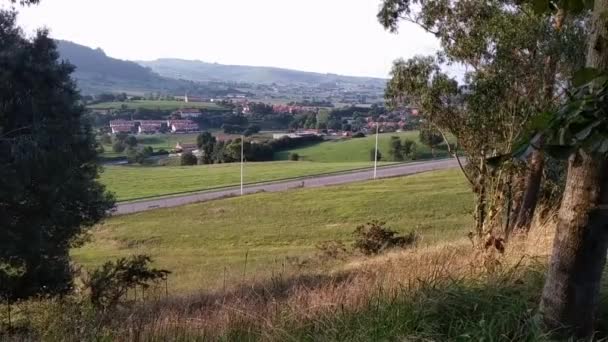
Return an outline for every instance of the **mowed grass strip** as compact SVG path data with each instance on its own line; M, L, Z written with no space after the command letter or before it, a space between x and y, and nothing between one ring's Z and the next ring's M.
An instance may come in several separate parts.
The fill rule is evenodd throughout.
M164 167L142 166L105 166L101 178L102 183L106 185L109 191L114 193L119 201L131 200L144 197L165 195L182 192L202 190L225 186L236 185L240 183L240 163L235 163L223 164L191 166L168 166ZM275 162L245 163L244 182L249 183L275 180L369 167L373 166L371 162L355 163L332 163L290 162Z
M351 244L355 227L373 219L385 221L389 227L400 232L416 230L422 235L422 244L429 244L464 236L472 224L471 212L472 194L458 170L448 170L399 178L312 189L300 189L279 193L264 193L110 218L94 230L91 243L72 251L76 261L88 267L96 266L108 260L130 255L143 253L151 255L158 266L172 271L169 285L172 291L185 292L222 286L225 277L228 284L255 279L261 279L279 273L284 268L295 268L293 260L316 254L316 245L323 241L336 240Z
M360 162L370 160L370 150L374 149L375 145L375 135L371 134L363 138L338 139L324 142L309 146L286 151L276 154L277 159L287 160L290 153L297 153L303 160L319 162ZM402 139L410 139L417 143L416 150L418 159L428 159L433 157L430 147L419 142L419 131L406 131L408 132L390 133L384 133L379 135L379 151L381 152L383 161L393 161L389 153L391 136L397 136ZM447 157L448 155L445 149L435 149L435 157Z
M211 110L223 110L227 109L218 105L218 104L206 102L190 102L186 103L182 101L158 100L130 100L132 101L114 102L105 102L87 106L89 109L121 109L126 107L128 109L138 109L163 110L175 110L183 108L193 108Z

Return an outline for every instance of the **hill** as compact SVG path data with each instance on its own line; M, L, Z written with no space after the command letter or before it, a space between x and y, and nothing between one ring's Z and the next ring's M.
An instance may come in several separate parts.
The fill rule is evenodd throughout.
M378 78L347 76L309 72L272 67L266 67L235 65L227 65L190 60L174 59L158 59L153 61L138 61L141 65L150 68L162 76L174 78L183 78L195 81L219 81L261 84L304 84L317 86L317 85L330 83L337 84L370 85L384 87L386 80Z
M106 91L117 92L141 92L174 89L179 87L181 82L162 77L151 70L136 63L130 61L120 60L107 56L102 49L94 49L68 41L58 40L57 45L61 58L67 60L76 67L73 77L75 78L81 91L86 94L98 93Z

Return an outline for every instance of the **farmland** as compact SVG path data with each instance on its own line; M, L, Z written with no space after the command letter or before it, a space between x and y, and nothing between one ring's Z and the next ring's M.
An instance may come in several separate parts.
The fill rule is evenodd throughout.
M106 166L101 176L101 180L117 197L121 201L150 196L157 196L181 192L201 190L224 186L237 185L240 181L240 164L236 163L223 164L192 166L169 166L165 167L139 166ZM360 168L371 167L371 162L345 163L285 162L245 163L245 183L275 180L331 172L349 170Z
M402 232L417 230L422 236L422 244L428 244L463 236L472 222L469 212L472 196L461 175L456 169L399 178L316 189L301 189L280 193L264 193L110 218L95 229L90 243L72 252L75 259L87 267L95 266L107 260L144 252L154 257L158 266L171 270L170 285L173 291L184 292L220 286L225 271L228 282L242 281L244 277L265 278L282 267L296 267L289 264L313 255L317 244L323 241L334 240L350 243L355 227L372 219L382 219L393 229Z
M371 134L363 138L340 139L321 143L301 148L294 149L277 154L278 159L287 159L290 153L296 153L304 160L318 162L361 162L370 160L370 150L374 148L375 144L375 135ZM389 150L389 143L392 136L397 136L403 139L410 139L417 143L417 159L427 159L432 158L431 149L419 141L419 134L417 130L397 133L385 133L379 135L379 150L382 155L382 160L390 161ZM436 151L436 157L447 157L447 152L443 148Z
M136 109L161 110L176 110L182 108L193 108L209 110L224 110L226 109L214 103L204 102L190 102L186 103L182 101L154 100L129 100L131 101L113 102L105 102L92 105L89 105L88 108L93 109Z

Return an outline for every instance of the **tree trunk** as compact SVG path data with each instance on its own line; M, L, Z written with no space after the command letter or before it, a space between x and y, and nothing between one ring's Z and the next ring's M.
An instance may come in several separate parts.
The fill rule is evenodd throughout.
M515 223L514 229L523 232L529 232L537 205L542 182L544 166L544 153L542 149L544 142L542 135L537 143L538 147L531 155L529 163L529 167L526 172L525 193L521 206L519 209ZM556 77L558 65L558 60L557 56L550 55L545 59L546 69L544 84L544 96L545 104L550 108L554 101ZM565 13L563 9L559 9L554 18L553 28L559 33L562 29L565 18Z
M526 232L530 230L531 225L538 201L539 194L542 182L542 178L544 166L544 153L540 150L535 150L531 155L528 169L526 170L525 185L525 190L515 223L514 230L517 231Z
M567 181L558 218L558 225L549 269L542 296L540 307L541 316L549 331L556 331L564 336L572 334L582 337L589 337L593 332L595 313L599 299L599 291L602 272L605 265L608 242L608 173L606 156L589 155L579 149L570 157ZM593 9L592 28L588 43L587 66L596 68L601 71L608 71L608 47L605 42L608 37L607 16L603 15L608 8L608 0L595 0Z
M570 157L567 183L558 217L558 223L548 275L543 291L540 308L544 323L548 329L566 337L574 334L581 337L589 336L593 332L593 328L602 272L605 264L608 244L608 179L606 163L582 152Z

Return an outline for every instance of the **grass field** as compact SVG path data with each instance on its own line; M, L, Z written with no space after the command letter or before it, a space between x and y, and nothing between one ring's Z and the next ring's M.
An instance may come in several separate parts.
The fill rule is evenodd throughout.
M261 279L278 270L287 261L287 267L291 267L288 260L314 255L317 243L329 240L339 240L348 243L352 240L352 233L356 226L374 219L386 221L388 226L400 232L416 230L423 236L422 244L463 236L472 223L470 212L472 196L461 174L454 170L415 175L407 177L314 189L301 189L278 193L264 193L110 218L94 230L92 242L72 252L75 259L86 266L98 265L107 260L144 252L154 257L158 266L171 270L170 287L177 292L220 286L224 272L230 283L252 278ZM148 178L140 173L139 180Z
M112 102L105 102L87 106L89 109L120 109L124 106L128 109L139 109L137 108L155 110L176 110L182 108L198 108L208 110L223 110L224 108L214 103L202 102L190 102L186 103L182 101L166 101L144 100L133 100L135 101Z
M121 201L150 196L154 196L182 192L208 189L217 187L235 185L240 183L240 163L223 164L192 166L168 166L164 167L144 166L106 166L101 176L101 180L117 197ZM284 162L275 162L246 163L244 181L248 183L273 180L331 172L363 168L372 166L371 162L347 163Z
M370 160L370 150L374 148L375 144L375 135L371 134L364 138L353 138L345 140L337 140L325 142L306 147L285 151L277 154L277 159L287 160L289 153L298 153L303 160L319 162L361 162ZM402 139L406 138L417 142L417 159L427 159L432 157L431 151L429 147L421 143L418 138L419 134L418 131L407 131L409 132L391 133L379 134L379 150L382 155L382 160L388 161L392 160L389 154L389 143L392 136L398 136ZM447 156L447 151L440 149L436 149L436 157Z

